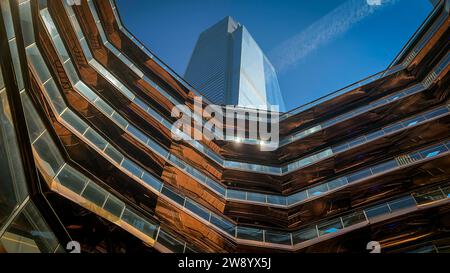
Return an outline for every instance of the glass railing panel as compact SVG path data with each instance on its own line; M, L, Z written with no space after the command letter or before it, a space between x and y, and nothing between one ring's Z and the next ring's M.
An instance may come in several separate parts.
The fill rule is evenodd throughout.
M447 194L447 198L450 198L450 185L448 186L442 187L442 191L443 191L446 196Z
M242 191L230 190L231 189L227 190L227 198L234 199L242 200L246 200L246 193Z
M45 131L45 127L38 114L34 106L26 92L23 92L21 95L23 107L27 124L28 132L30 140L33 141ZM34 122L29 122L32 121Z
M78 38L84 37L81 29L79 25L75 23L77 22L76 16L73 10L71 9L66 9L70 20L73 25L74 30Z
M370 219L386 214L390 213L391 211L388 205L386 204L382 204L380 205L366 209L365 212L368 218Z
M347 185L348 183L347 179L344 177L342 177L331 181L327 183L328 185L329 190L331 190Z
M156 235L157 226L145 220L130 210L130 209L126 208L123 213L122 216L122 220L126 222L142 232L150 237L154 239Z
M163 183L161 182L153 176L149 174L146 172L143 173L142 179L146 184L150 185L150 186L158 191L161 191L163 186Z
M107 141L103 138L95 131L91 128L87 128L89 129L84 133L84 137L85 137L91 142L98 148L103 151L106 147L107 143Z
M360 180L371 176L372 174L370 168L369 169L365 169L354 173L347 176L348 183L352 183Z
M307 190L308 194L308 196L312 197L314 196L318 196L323 194L328 191L328 185L325 183L309 189Z
M87 86L81 81L80 82L77 78L77 81L75 85L74 86L76 90L80 92L85 96L86 96L89 101L93 101L97 99L98 96Z
M286 245L290 245L292 244L291 239L291 233L275 231L271 231L267 230L266 232L265 230L265 242L277 244Z
M131 173L133 175L139 178L141 178L143 174L143 169L136 164L130 160L128 159L124 159L121 166Z
M99 98L96 99L94 103L101 111L109 117L114 113L114 109L109 106L105 101Z
M156 142L151 139L150 138L147 144L147 145L157 153L164 158L168 158L169 156L169 152L160 145L156 143Z
M348 143L349 147L351 148L362 144L366 141L364 136L362 137L360 137Z
M268 166L263 166L263 172L268 173L281 175L282 173L281 168Z
M322 223L317 226L320 237L321 236L337 232L342 229L344 228L340 218L338 218L330 221L324 222L326 223Z
M410 95L418 92L424 89L425 88L423 84L422 83L418 83L420 84L417 84L411 87L406 89L405 91L404 89L404 93L407 95Z
M417 206L416 205L416 203L413 197L411 196L407 196L390 202L388 202L388 204L391 210L394 211L395 211Z
M109 195L108 198L105 203L103 208L110 213L115 216L120 217L125 208L125 204L117 198L111 195Z
M92 60L93 58L93 56L89 49L89 46L87 42L84 37L83 38L79 40L81 47L86 59L88 62Z
M193 168L192 166L187 165L186 167L186 171L194 177L195 179L201 183L205 183L206 179L205 175L198 170Z
M212 159L216 162L220 164L220 165L224 165L225 163L225 161L218 155L214 152L213 152L206 148L200 145L198 145L202 147L198 150L205 149L206 154ZM199 142L194 142L197 143Z
M240 167L240 163L239 162L231 161L225 161L224 163L224 167L231 168L238 168Z
M122 162L124 158L124 157L117 149L110 145L108 145L104 151L106 155L110 157L114 162L120 165Z
M51 177L54 177L58 171L60 167L64 164L64 160L61 155L58 149L52 144L52 140L47 130L46 132L37 139L33 145L34 149L35 149L39 159L44 167Z
M350 226L358 224L366 221L367 220L365 215L363 211L357 211L350 214L341 217L344 229L345 228L350 227Z
M185 207L189 210L195 214L199 216L207 221L209 221L210 215L209 211L208 211L204 209L194 202L188 199L186 199Z
M250 201L262 203L266 203L266 195L258 193L248 192L247 195L247 200Z
M143 79L159 92L172 103L176 105L183 104L182 102L177 100L174 98L164 90L157 85L150 79L146 76L144 76Z
M303 167L311 164L312 163L313 163L314 158L312 157L307 157L295 162L289 164L288 166L288 170L291 171L298 169L301 167Z
M425 118L422 115L403 121L403 125L406 127L408 127L415 126L415 125L424 121L425 121Z
M399 100L404 97L406 96L406 94L402 92L395 94L391 96L389 96L386 98L387 102L391 102Z
M143 78L144 75L142 71L133 64L131 64L130 68L139 78Z
M122 127L123 128L124 128L129 124L127 120L124 119L121 115L116 112L114 112L111 117L111 119L118 123L118 125Z
M22 35L24 43L25 48L26 47L34 42L35 40L34 30L32 21L32 17L31 13L30 4L31 1L26 1L28 2L23 2L19 4L20 22L20 24L22 28Z
M9 1L3 1L2 4L1 9L3 17L3 21L5 26L7 39L9 40L15 36L14 26L13 23L11 11L9 3Z
M89 128L87 124L83 122L81 122L79 118L71 111L65 111L61 116L63 120L64 120L72 127L78 132L82 134Z
M371 141L375 139L379 138L384 135L384 132L381 130L377 131L376 131L366 135L366 139L367 141Z
M449 109L446 107L440 107L424 114L424 115L427 119L431 119L449 113Z
M293 243L294 245L314 239L318 237L317 230L315 226L311 227L310 227L302 229L297 231L292 234L293 238Z
M429 245L425 246L422 246L416 249L405 252L407 253L436 253L436 249L434 245Z
M308 197L307 193L306 191L302 191L291 195L287 197L287 201L288 205L290 205L294 204L298 202L300 202L307 199Z
M173 165L177 166L180 170L186 170L186 166L183 161L182 161L175 156L176 155L170 154L169 155L169 161L173 163Z
M55 179L57 182L69 189L73 192L79 194L82 192L85 187L88 180L87 179L84 175L80 173L70 166L66 164Z
M332 149L334 153L339 153L344 151L348 149L349 149L349 147L348 143L345 143L340 145L334 146L333 145Z
M103 207L103 205L106 199L107 195L106 191L94 183L89 183L84 191L83 190L82 196L93 203L100 207Z
M182 207L184 204L184 202L185 198L181 196L165 186L164 185L161 191L162 194L170 199L175 202L181 205Z
M424 205L438 201L447 197L441 190L442 189L435 189L437 190L433 190L426 192L413 194L414 199L415 199L417 204L420 205Z
M414 161L422 160L423 158L419 152L416 152L408 155L412 160L412 161L416 162Z
M420 152L423 158L432 158L437 156L448 151L448 149L443 145L438 145L440 146L433 147Z
M219 185L215 182L209 179L207 180L206 181L206 185L218 193L222 196L225 196L226 194L226 189L223 187Z
M263 229L259 229L244 227L237 227L237 238L247 240L257 241L261 241L261 243L264 239Z
M447 53L446 55L439 65L435 70L434 72L437 74L441 73L449 63L450 61L450 53Z
M183 253L184 251L185 244L179 241L172 236L160 229L157 240L157 242L161 243L164 246L175 253Z
M51 75L47 67L45 62L42 57L38 49L35 44L32 45L26 48L27 58L28 56L29 61L33 66L41 82L44 83L49 79L51 78Z
M140 99L137 97L135 97L133 101L135 104L139 106L139 107L147 112L148 112L149 108L149 106Z
M331 156L334 154L332 150L329 148L323 151L318 153L319 154L314 155L315 159L314 162L318 161Z
M386 134L390 134L391 133L402 129L403 127L404 126L400 123L396 123L398 124L394 124L383 128L383 129Z
M61 59L63 62L67 61L70 57L70 56L66 50L64 45L63 41L59 35L60 34L56 34L58 35L53 38L56 50L57 50L59 55L60 55Z
M287 203L286 197L283 196L267 195L267 203L271 204L280 205L286 205Z
M17 44L16 38L10 40L9 43L13 64L17 81L18 89L21 90L24 88L23 74L22 73Z
M22 158L19 146L19 140L16 134L16 124L13 118L11 110L11 105L8 100L8 94L9 90L4 89L0 91L0 231L14 210L28 196L28 192L24 168L23 167ZM0 68L0 79L2 78ZM16 90L11 91L16 92Z
M67 106L60 92L53 79L49 79L44 85L44 87L58 114L61 114L63 111Z
M140 140L142 143L147 144L147 143L149 140L149 138L138 129L135 127L130 125L129 127L128 125L127 131L131 134L136 138Z
M120 81L107 70L103 67L95 60L91 60L90 63L91 64L96 68L101 71L101 73L112 85L117 86L121 86L122 88L123 93L131 100L132 100L136 97L131 92L120 83Z
M184 253L198 253L198 252L189 247L186 247Z
M218 215L211 214L211 218L210 222L217 227L224 231L230 235L234 237L235 235L235 225L226 220L222 218L217 216Z
M382 99L372 102L371 104L370 102L371 109L376 109L374 108L380 107L388 103L388 99L384 98L386 99Z
M398 167L398 164L396 160L391 160L374 166L371 168L373 175L381 173L386 172L395 168Z

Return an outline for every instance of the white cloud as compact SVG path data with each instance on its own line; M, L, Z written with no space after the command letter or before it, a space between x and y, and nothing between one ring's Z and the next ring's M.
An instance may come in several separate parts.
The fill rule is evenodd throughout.
M382 1L380 0L367 0L367 4L370 5L376 5L378 6L382 4Z
M301 32L286 40L279 45L270 52L270 59L279 74L293 67L302 59L316 49L349 30L351 26L357 23L389 4L397 2L399 0L348 0L318 20Z

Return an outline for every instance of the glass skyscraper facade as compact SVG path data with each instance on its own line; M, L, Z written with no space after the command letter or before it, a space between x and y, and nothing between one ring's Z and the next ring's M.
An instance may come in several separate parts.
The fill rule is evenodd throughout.
M215 104L224 105L235 105L263 109L270 109L270 105L277 106L280 112L285 112L285 108L275 69L257 43L246 28L228 16L201 34L194 49L185 73L185 79Z
M172 139L171 127L177 120L171 116L171 108L181 104L192 110L198 91L174 72L127 30L122 23L114 0L86 0L71 6L70 1L42 0L0 0L0 40L2 52L0 68L0 252L64 252L68 243L79 242L81 252L99 253L114 252L294 252L317 253L366 252L367 242L378 241L383 253L410 252L450 252L450 100L449 83L450 57L448 0L439 2L423 24L387 69L299 108L279 114L280 146L271 151L262 151L260 139L184 141ZM235 73L246 74L241 86L251 85L254 79L274 77L272 70L247 71L252 65L265 66L266 59L254 50L255 44L241 27L241 52L251 51L239 62L244 67ZM233 28L238 26L228 19L217 28ZM215 84L220 98L222 84L219 79ZM247 119L247 115L236 115L235 120ZM221 58L214 51L209 58Z

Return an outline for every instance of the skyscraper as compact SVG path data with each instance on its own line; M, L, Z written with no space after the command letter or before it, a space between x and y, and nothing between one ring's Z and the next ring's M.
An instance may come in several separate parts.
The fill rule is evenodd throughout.
M275 69L246 28L228 16L200 34L185 73L185 79L201 92L214 103L224 105L236 105L264 109L276 104L281 112L285 111L284 102L280 90Z

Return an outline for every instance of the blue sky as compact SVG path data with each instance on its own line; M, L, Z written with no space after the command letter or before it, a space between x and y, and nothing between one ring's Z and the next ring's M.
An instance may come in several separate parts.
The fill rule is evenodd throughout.
M119 11L127 28L160 58L175 70L179 75L183 75L199 34L225 16L230 15L246 27L277 69L280 86L287 109L292 109L375 73L385 69L432 10L432 6L428 0L381 0L382 6L369 6L365 0L139 0L118 0Z

